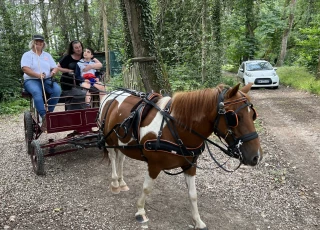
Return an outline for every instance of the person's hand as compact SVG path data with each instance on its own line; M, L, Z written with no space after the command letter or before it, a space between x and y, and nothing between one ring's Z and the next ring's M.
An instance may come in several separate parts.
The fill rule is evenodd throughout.
M53 77L56 73L53 69L50 74L51 77Z
M44 72L40 74L39 73L39 77L40 79L44 79L46 76L46 74Z
M83 72L86 72L92 69L93 69L92 65L87 65L83 70Z
M70 70L67 72L68 76L73 76L74 72L73 70Z

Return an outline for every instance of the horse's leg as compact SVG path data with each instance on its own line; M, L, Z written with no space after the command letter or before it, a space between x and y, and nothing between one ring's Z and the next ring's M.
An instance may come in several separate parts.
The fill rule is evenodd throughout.
M125 182L123 178L123 164L125 159L125 155L120 151L118 151L117 154L117 166L118 176L118 180L121 192L122 191L128 191L129 189L129 188Z
M143 191L139 199L138 200L137 205L138 211L135 215L136 219L139 223L144 223L148 221L149 219L147 218L146 213L144 207L145 205L145 201L148 195L149 194L151 193L154 183L154 179L153 179L149 176L149 172L147 172L145 176L145 179L143 185Z
M195 176L191 176L185 173L184 173L187 186L190 200L191 203L191 207L192 217L195 223L195 229L200 230L207 230L207 228L205 224L201 219L198 211L197 198L197 194L195 182Z
M120 188L118 179L117 170L117 163L116 165L117 159L117 153L115 149L110 149L109 152L109 157L111 162L112 170L112 179L110 187L112 193L116 194L120 193Z

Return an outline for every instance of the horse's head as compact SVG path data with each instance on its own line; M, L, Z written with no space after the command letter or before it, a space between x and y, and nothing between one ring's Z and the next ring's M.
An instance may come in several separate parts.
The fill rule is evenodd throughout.
M247 95L248 92L251 88L252 84L249 84L239 90L240 83L234 87L229 89L223 89L218 98L218 110L214 125L214 132L228 143L228 151L230 155L239 159L244 164L254 166L262 159L262 153L258 136L254 125L254 121L257 116L256 112Z

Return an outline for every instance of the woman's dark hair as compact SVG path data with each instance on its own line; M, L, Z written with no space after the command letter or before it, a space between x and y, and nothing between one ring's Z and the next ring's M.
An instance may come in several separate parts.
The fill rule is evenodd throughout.
M68 47L67 54L70 55L74 53L73 46L75 44L76 44L80 43L82 47L83 50L83 46L82 42L81 42L77 40L74 40L70 42Z

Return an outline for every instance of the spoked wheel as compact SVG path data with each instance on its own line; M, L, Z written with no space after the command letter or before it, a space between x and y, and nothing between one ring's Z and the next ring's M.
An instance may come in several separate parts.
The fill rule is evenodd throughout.
M38 175L43 175L45 174L44 167L44 155L39 142L38 140L33 140L31 143L31 161L33 168L34 172Z
M27 152L30 156L31 152L31 143L35 137L34 126L33 124L34 122L30 112L29 111L25 111L27 112L24 112L24 123L25 135L25 139Z

